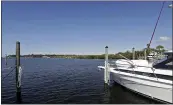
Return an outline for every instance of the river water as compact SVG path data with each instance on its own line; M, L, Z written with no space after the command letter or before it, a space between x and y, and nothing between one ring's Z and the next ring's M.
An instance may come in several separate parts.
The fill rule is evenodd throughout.
M104 60L99 60L77 59L69 59L47 58L21 58L22 74L22 99L21 103L26 104L31 104L29 103L36 104L135 104L146 103L151 104L156 102L133 93L117 84L113 83L113 80L109 87L104 84L104 72L99 70L97 66L104 64ZM15 69L8 77L1 80L1 99L2 104L16 103L15 76ZM15 63L15 59L7 59L7 66L5 65L5 61L6 60L2 59L2 66L1 73L2 77L6 76L12 69L4 69L10 67L14 67Z

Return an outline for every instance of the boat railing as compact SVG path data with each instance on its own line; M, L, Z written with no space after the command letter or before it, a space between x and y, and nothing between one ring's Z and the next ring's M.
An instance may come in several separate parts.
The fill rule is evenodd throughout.
M129 61L127 62L132 65L134 65L134 64L131 60L120 54L119 55Z
M120 54L120 56L121 56L125 59L127 60L123 62L127 62L129 64L124 64L118 63L114 61L113 63L113 61L109 62L109 67L113 67L117 69L119 71L120 71L118 67L118 66L122 65L120 66L128 66L126 65L130 64L128 68L131 68L134 74L137 74L135 72L135 68L138 67L152 68L151 69L155 77L155 79L156 77L158 81L158 78L155 73L155 69L152 65L151 67L149 66L143 66L134 64L132 61ZM129 71L130 73L130 70Z

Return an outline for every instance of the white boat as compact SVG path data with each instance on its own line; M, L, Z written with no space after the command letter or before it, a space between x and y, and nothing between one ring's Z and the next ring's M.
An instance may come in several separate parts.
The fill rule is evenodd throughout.
M173 52L169 51L165 53L166 57L162 58L162 57L164 57L159 55L159 59L153 59L156 57L152 57L156 54L154 53L147 57L149 58L146 60L130 60L124 57L126 59L120 59L115 61L113 64L108 62L108 48L106 45L105 50L105 66L97 66L100 68L104 69L104 80L106 84L110 84L110 73L112 73L113 79L114 81L123 86L135 92L140 93L140 94L151 98L160 101L168 103L173 103L172 100L172 88L173 84L172 81L173 77L172 73L173 65L173 60L172 56ZM149 49L155 32L156 27L163 9L165 1L164 1L161 8L152 36L150 42L146 45ZM172 5L168 6L172 8ZM145 49L145 54L143 55L146 55L146 51Z
M51 58L47 56L46 56L42 56L42 58Z
M173 85L172 81L173 77L172 78L173 60L172 56L173 52L171 51L165 53L166 57L160 60L153 61L149 61L152 59L146 60L135 60L121 59L117 60L112 64L113 63L108 63L108 57L107 60L105 63L105 66L97 66L105 70L105 81L107 81L111 78L107 75L110 73L111 73L114 81L123 86L129 89L142 95L150 98L156 100L163 102L170 103L172 103L172 85Z

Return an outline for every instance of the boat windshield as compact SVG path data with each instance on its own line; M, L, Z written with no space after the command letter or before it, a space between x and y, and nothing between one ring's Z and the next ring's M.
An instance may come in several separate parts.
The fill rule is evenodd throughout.
M167 57L157 61L157 63L155 63L153 67L159 69L167 69L172 70L173 68L173 61L172 52L170 55L170 52L167 56Z

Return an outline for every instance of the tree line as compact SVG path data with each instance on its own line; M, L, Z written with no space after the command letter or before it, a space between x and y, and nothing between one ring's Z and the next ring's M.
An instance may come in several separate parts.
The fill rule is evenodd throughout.
M80 59L103 59L105 58L105 54L97 55L74 55L76 54L71 55L67 55L66 53L66 55L52 54L31 54L27 55L21 55L21 57L32 58L40 58L44 57L55 58L65 58ZM122 59L122 57L123 56L129 59L132 59L133 57L133 55L132 51L128 51L124 52L119 52L114 54L110 54L108 55L109 59ZM146 51L149 51L146 53L155 52L159 54L163 53L165 51L164 47L165 46L159 45L155 48L150 48ZM136 50L135 53L135 57L136 59L141 58L145 57L144 56L144 54L145 48L141 50ZM16 55L10 55L7 57L16 57ZM120 54L123 55L121 56L120 55Z

